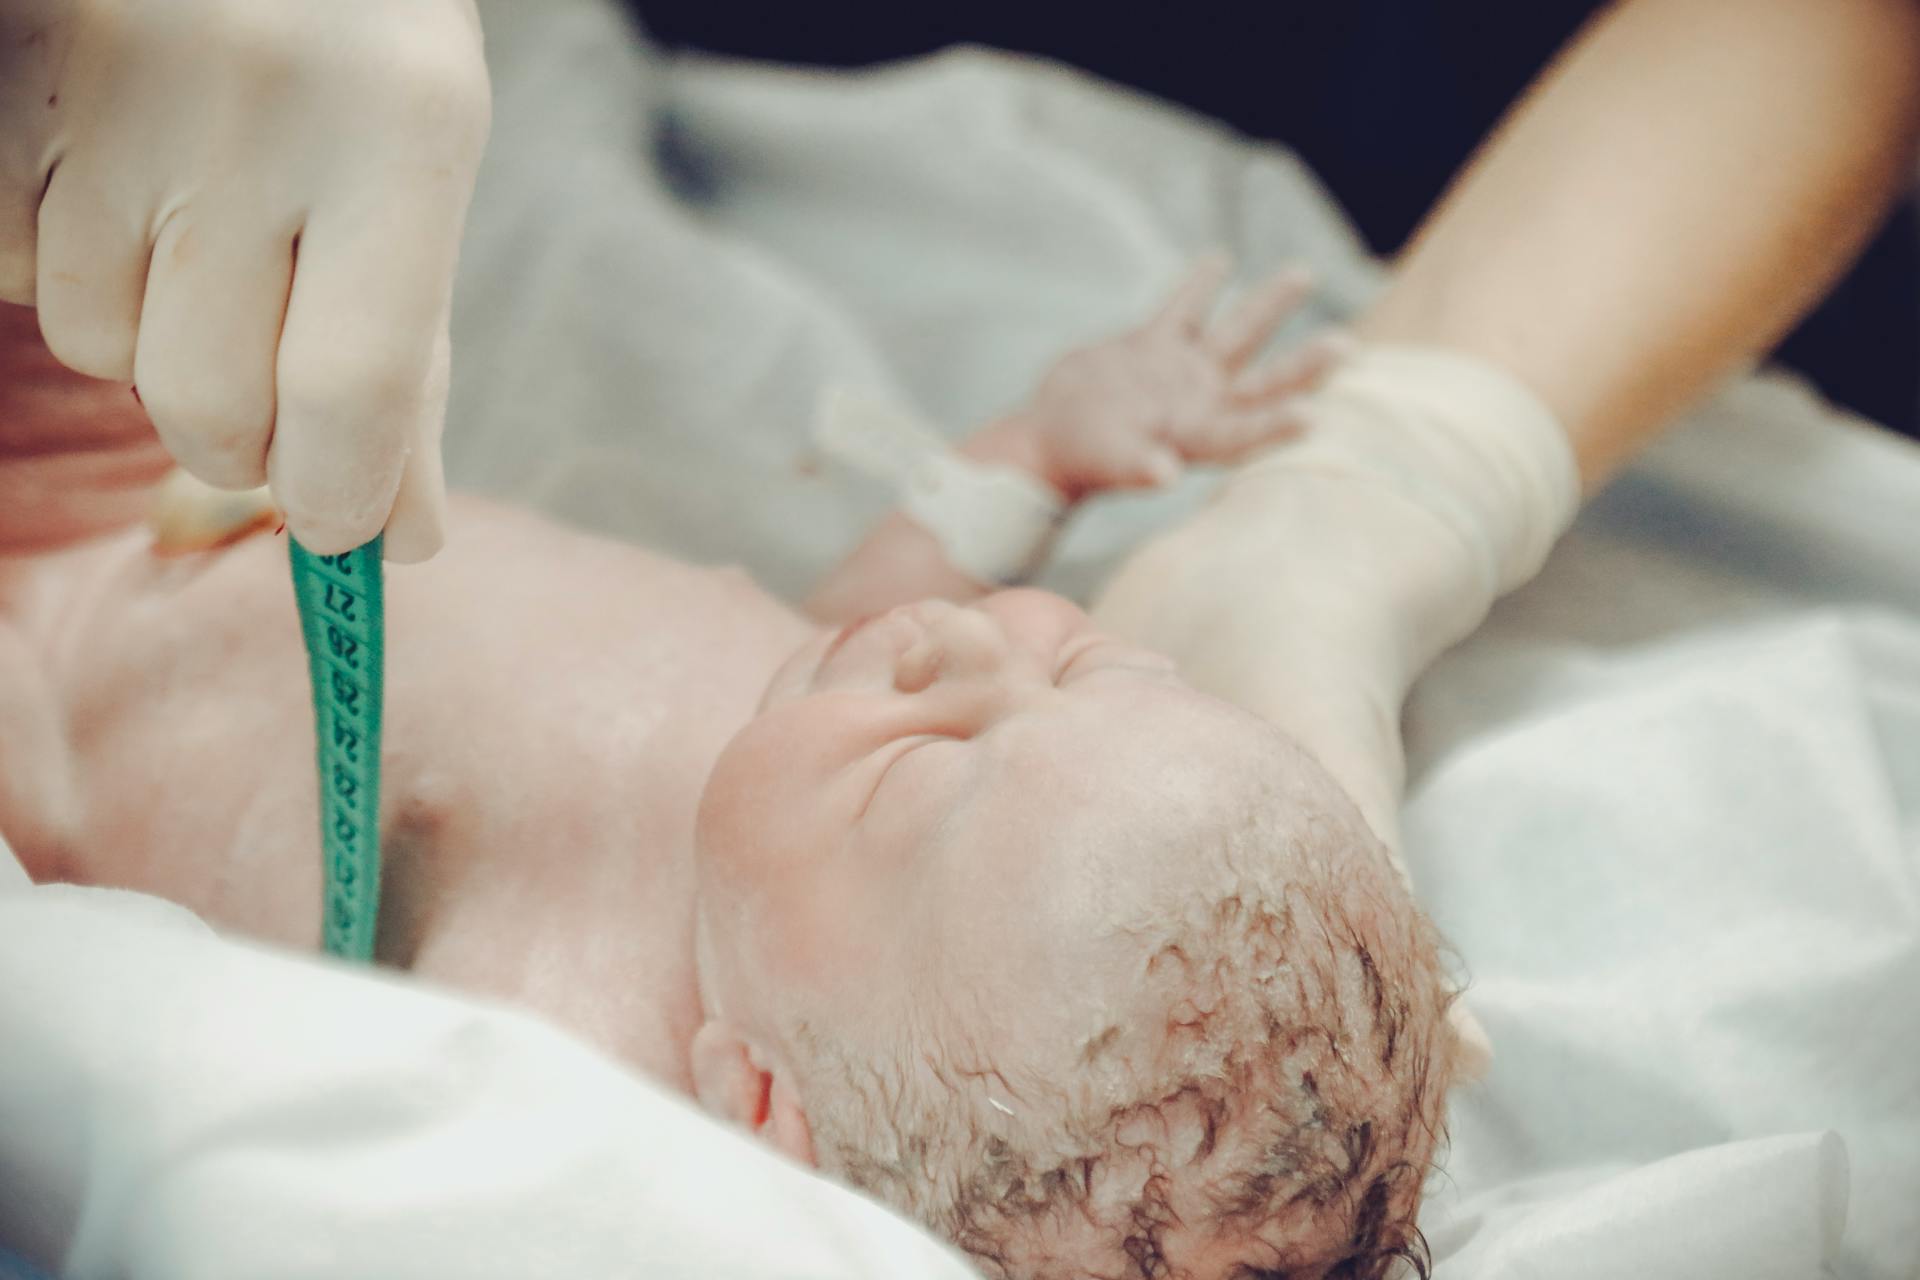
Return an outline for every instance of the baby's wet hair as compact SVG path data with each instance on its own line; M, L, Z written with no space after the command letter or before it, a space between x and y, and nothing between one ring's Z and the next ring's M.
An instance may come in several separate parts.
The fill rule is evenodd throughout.
M1442 1138L1444 1096L1455 1069L1455 1038L1446 1013L1455 992L1443 969L1439 939L1351 805L1301 805L1301 792L1291 787L1249 798L1241 821L1166 856L1196 859L1193 894L1113 927L1141 957L1141 990L1165 1023L1143 1041L1138 1026L1111 1021L1059 1047L1077 1064L1070 1079L1008 1079L951 1029L959 1020L928 1014L890 1062L858 1061L817 1035L801 1036L810 1094L839 1099L808 1108L821 1165L955 1241L991 1276L1017 1280L1376 1280L1401 1264L1424 1278L1431 1262L1414 1214Z

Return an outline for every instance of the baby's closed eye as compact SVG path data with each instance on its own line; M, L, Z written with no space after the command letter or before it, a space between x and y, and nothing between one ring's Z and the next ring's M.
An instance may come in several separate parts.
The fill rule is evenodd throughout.
M1142 674L1169 675L1177 671L1177 665L1166 656L1108 637L1100 637L1073 650L1055 671L1054 684L1060 685L1098 673L1123 671Z
M878 768L872 785L860 807L855 819L865 817L883 786L901 762L925 748L941 744L960 744L967 740L965 736L954 733L930 733L912 735L890 743L883 749L884 761Z

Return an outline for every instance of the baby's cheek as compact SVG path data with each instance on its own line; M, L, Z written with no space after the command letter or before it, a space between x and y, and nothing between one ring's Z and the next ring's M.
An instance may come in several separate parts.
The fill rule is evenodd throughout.
M799 928L811 911L809 881L821 873L823 859L838 843L823 814L832 778L810 777L801 769L799 748L782 716L763 716L750 723L725 746L706 782L697 813L695 835L701 892L723 927L752 930L765 944L781 943L786 931Z
M703 834L712 838L711 854L750 867L771 848L806 848L841 833L854 814L849 787L860 764L884 736L884 726L875 723L865 699L840 692L807 696L780 704L755 716L722 748L703 793L698 821Z
M836 988L857 974L870 974L876 961L875 930L868 911L869 887L849 841L848 823L836 820L831 779L809 776L796 758L796 743L775 717L761 717L730 742L713 771L702 798L696 830L702 893L716 942L727 950L757 985L778 987L796 984L810 992Z
M780 780L754 721L728 742L717 759L702 792L696 817L696 845L703 864L710 864L715 873L728 881L751 875L754 851L764 843L763 833L770 788Z

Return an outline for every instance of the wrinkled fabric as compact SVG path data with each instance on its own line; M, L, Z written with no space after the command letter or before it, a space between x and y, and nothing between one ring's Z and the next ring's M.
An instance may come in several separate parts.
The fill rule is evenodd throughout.
M537 1019L399 979L221 939L186 910L141 894L57 885L28 889L10 853L0 852L0 1242L74 1280L115 1277L167 1280L497 1277L506 1280L542 1275L847 1280L961 1280L972 1272L956 1257L892 1214L795 1167Z
M1910 1276L1920 1244L1920 776L1920 449L1840 417L1795 384L1751 378L1718 397L1593 503L1543 571L1419 684L1408 711L1407 854L1419 892L1453 944L1496 1049L1492 1074L1454 1099L1451 1151L1422 1216L1443 1276ZM1315 267L1324 291L1288 337L1355 314L1379 279L1337 209L1294 157L1185 113L1046 64L966 50L850 76L670 57L620 41L620 18L591 0L516 11L510 40L491 39L499 106L457 306L452 475L584 524L701 559L740 562L778 589L797 595L878 517L884 497L809 454L806 416L822 383L849 380L900 397L956 435L1017 402L1061 349L1133 324L1195 255L1223 247L1249 282L1294 259ZM1069 532L1043 583L1085 599L1127 546L1202 502L1213 481L1193 475L1167 494L1102 497Z
M1920 455L1781 382L1756 379L1725 393L1593 504L1542 571L1420 684L1408 712L1407 857L1423 898L1455 946L1496 1051L1492 1074L1454 1099L1451 1150L1421 1218L1443 1277L1910 1276L1920 1246L1920 576ZM1248 280L1304 258L1327 282L1313 323L1353 315L1378 278L1333 206L1289 154L1064 71L968 51L851 78L669 59L640 44L601 0L484 5L497 95L495 130L462 263L448 460L453 481L698 560L735 561L794 594L850 547L885 499L811 456L806 419L820 384L848 380L899 398L956 433L1015 402L1065 346L1132 324L1200 249L1228 248ZM0 1001L0 1104L11 1097L3 1205L19 1218L18 1132L83 1172L35 1182L42 1222L81 1191L90 1207L68 1229L82 1275L623 1274L600 1260L644 1255L641 1275L951 1275L922 1236L736 1141L526 1018L210 938L174 908L65 890L0 897L0 973L33 975ZM1205 498L1197 475L1166 494L1104 498L1069 533L1046 583L1084 597L1127 546ZM180 1170L179 1197L137 1214L128 1195ZM219 1119L190 1143L192 1103ZM43 1083L22 1109L19 1063Z

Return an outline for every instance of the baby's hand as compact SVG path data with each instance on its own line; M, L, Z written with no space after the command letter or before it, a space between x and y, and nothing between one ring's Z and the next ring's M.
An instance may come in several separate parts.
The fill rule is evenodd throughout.
M1303 268L1287 268L1252 290L1220 319L1212 318L1216 294L1228 274L1228 261L1217 256L1202 261L1176 289L1159 314L1139 328L1064 356L1044 377L1031 403L1013 419L1030 438L1047 480L1073 500L1103 489L1163 486L1177 479L1187 462L1232 464L1256 448L1296 435L1301 428L1295 399L1314 385L1347 345L1342 335L1326 334L1295 350L1258 363L1253 358L1308 295L1312 282Z

